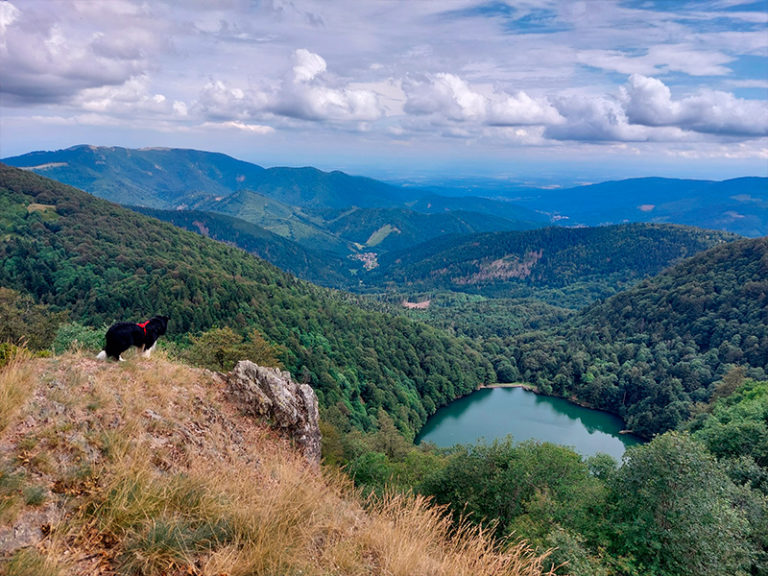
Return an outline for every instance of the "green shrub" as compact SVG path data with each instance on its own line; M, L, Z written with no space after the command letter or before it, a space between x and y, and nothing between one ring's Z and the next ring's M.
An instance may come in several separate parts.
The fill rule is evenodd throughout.
M74 322L69 322L60 325L54 338L53 345L54 352L57 354L73 351L84 351L95 352L101 349L104 344L104 336L106 329L97 329Z

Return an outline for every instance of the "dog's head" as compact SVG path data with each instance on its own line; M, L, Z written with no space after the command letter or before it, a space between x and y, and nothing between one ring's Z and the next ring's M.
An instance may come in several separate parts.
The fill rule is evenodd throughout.
M155 316L150 321L155 327L158 334L159 335L165 334L167 329L168 322L170 318L167 316Z

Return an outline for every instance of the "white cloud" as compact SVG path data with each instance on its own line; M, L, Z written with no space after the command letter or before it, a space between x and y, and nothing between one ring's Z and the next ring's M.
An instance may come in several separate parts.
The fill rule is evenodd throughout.
M643 55L635 56L619 50L606 50L602 49L582 50L577 55L578 62L584 65L625 74L657 74L663 72L681 72L691 76L724 76L730 74L730 69L726 65L734 59L719 51L697 47L687 44L664 44L651 46Z
M296 63L293 68L294 76L294 82L298 83L309 82L320 74L326 71L327 63L320 55L312 53L305 49L295 50L294 57Z
M518 91L513 94L473 87L454 74L438 73L420 81L408 80L402 85L407 97L404 109L407 113L418 115L433 115L436 121L476 122L480 125L499 126L518 126L557 123L562 120L556 109L545 99L535 99L522 91Z
M195 110L205 118L217 120L248 119L252 114L254 110L258 111L266 104L267 98L263 93L255 92L246 93L242 88L230 86L222 80L211 80L204 85L195 104Z
M152 92L150 78L146 75L140 75L129 79L119 86L106 86L95 88L83 89L74 99L74 103L85 112L103 114L112 114L120 116L137 115L170 115L174 112L179 110L179 106L169 102L165 95Z
M574 96L555 98L554 103L564 121L556 125L549 126L545 132L545 136L557 140L612 141L646 141L649 137L648 130L641 127L631 125L620 103L614 100L604 97L595 97Z
M133 19L120 12L125 2L88 3L87 9L96 3L102 8L85 13L89 18L98 14L101 18L89 33L79 30L81 16L76 3L71 12L55 13L57 6L37 3L24 4L21 9L3 1L0 5L0 23L2 42L0 53L0 69L4 70L0 89L9 97L10 103L63 103L85 89L119 85L138 75L144 74L149 67L148 53L157 47L158 26L143 18Z
M542 124L546 125L562 123L563 118L555 107L547 100L533 98L523 91L519 91L514 94L495 98L491 102L487 122L492 125L505 126L516 126Z
M228 129L233 128L240 131L258 135L266 135L274 133L276 131L271 126L255 124L250 124L238 121L227 121L223 122L206 122L202 124L202 128L221 129Z
M269 96L269 102L265 108L275 114L292 118L317 121L327 120L334 121L372 121L378 119L385 113L375 92L367 89L355 88L326 74L327 66L326 61L319 55L304 49L298 49L294 53L293 77L291 81L285 81L277 92Z
M670 89L660 80L640 75L632 75L626 85L620 89L627 116L630 122L647 126L676 126L683 129L703 133L731 136L768 136L768 105L765 101L743 100L723 91L704 90L695 95L687 96L679 100L673 100Z

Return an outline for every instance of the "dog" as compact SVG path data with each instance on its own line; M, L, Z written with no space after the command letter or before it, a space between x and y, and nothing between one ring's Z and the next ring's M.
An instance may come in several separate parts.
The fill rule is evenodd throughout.
M149 358L158 338L166 333L169 316L155 316L143 323L120 322L113 325L106 332L106 344L104 348L96 357L100 360L111 358L117 361L124 361L121 354L132 346L136 346L145 358Z

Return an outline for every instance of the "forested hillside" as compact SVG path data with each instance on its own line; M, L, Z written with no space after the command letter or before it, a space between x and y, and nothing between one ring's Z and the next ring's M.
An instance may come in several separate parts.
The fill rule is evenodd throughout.
M532 333L507 340L506 354L517 362L515 376L538 385L546 393L574 397L592 406L614 412L625 418L628 427L641 434L650 435L674 428L688 418L695 403L707 400L712 392L712 384L735 365L747 366L750 377L764 379L768 361L768 238L741 240L719 246L684 261L659 275L593 306L572 318L556 329Z
M306 248L297 242L291 241L248 221L223 214L209 212L186 210L163 210L135 207L130 208L152 217L169 222L178 227L193 231L215 240L236 246L275 265L279 268L300 278L322 286L333 287L343 286L363 267L362 262L333 253L316 249Z
M538 297L553 304L580 307L596 299L606 297L646 277L657 273L677 261L718 244L736 239L735 235L680 226L645 224L627 224L592 228L547 228L517 232L501 232L458 237L443 237L401 252L388 253L379 258L379 267L364 277L367 283L376 286L388 286L401 290L425 291L446 290L479 294L489 297Z
M301 281L248 254L93 197L81 191L11 167L0 165L0 286L33 296L35 303L68 313L71 320L96 327L118 320L139 320L159 312L171 316L169 339L182 341L190 335L226 325L243 334L257 329L274 347L279 347L283 363L298 379L308 381L317 391L325 410L332 410L335 420L365 429L375 425L379 409L387 411L406 435L412 435L437 407L495 378L492 368L468 340L457 339L431 327L401 318L392 318L356 305L351 296L322 289Z

